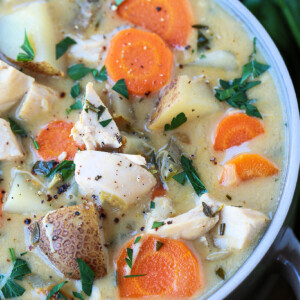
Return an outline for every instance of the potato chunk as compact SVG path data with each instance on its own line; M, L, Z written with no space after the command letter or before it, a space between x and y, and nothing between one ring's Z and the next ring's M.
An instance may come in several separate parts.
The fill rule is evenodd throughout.
M154 114L153 114L148 127L152 130L162 130L166 124L170 124L173 118L177 116L180 112L184 112L189 122L190 121L198 117L203 117L217 110L219 106L214 96L211 88L206 84L198 80L190 80L188 76L183 75L171 82L165 89L162 94L158 105Z
M136 155L131 155L93 151L81 151L76 154L74 161L76 166L75 173L75 179L83 192L88 195L101 195L101 200L107 200L113 205L117 206L122 209L135 202L142 196L150 192L150 190L156 185L156 180L152 174L141 166L147 163L142 156Z
M0 51L10 60L20 65L33 71L47 75L63 75L62 71L64 70L64 59L62 58L56 61L56 50L55 45L63 38L55 29L55 24L53 21L49 11L47 2L33 2L16 9L11 13L0 17ZM18 54L24 51L20 48L24 41L25 31L26 30L29 40L35 54L34 60L30 62L16 62Z
M48 213L38 221L38 226L40 233L39 240L37 244L40 249L49 259L57 269L63 273L66 277L74 279L80 279L80 275L77 261L77 257L83 260L95 273L96 278L105 276L107 272L107 254L104 245L104 239L102 229L102 225L96 207L92 202L84 204L62 208ZM32 234L35 224L32 224L29 228Z
M122 139L119 130L114 120L111 120L107 126L103 126L100 122L112 119L112 116L99 97L93 87L93 83L89 82L86 87L85 104L82 111L80 115L79 121L76 122L71 132L71 134L76 142L81 145L85 145L87 150L91 150L110 148L118 148L123 144L121 143ZM104 110L99 118L99 116L97 111L99 108Z
M0 94L0 114L6 112L18 102L24 95L27 92L34 81L34 78L28 76L9 65L0 60L0 89L1 93Z
M53 104L58 98L57 93L52 89L43 85L37 83L33 83L31 87L25 96L17 113L19 118L24 120L27 122L34 120L34 117L46 113L50 111Z
M22 150L18 142L16 137L12 131L10 127L10 123L3 119L0 119L0 161L3 160L13 160L22 158L24 155Z

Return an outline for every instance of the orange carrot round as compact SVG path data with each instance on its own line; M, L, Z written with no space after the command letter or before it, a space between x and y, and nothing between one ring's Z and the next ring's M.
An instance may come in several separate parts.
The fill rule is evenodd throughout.
M129 92L130 93L138 95L148 95L152 92L160 90L163 86L167 84L170 79L172 69L173 59L172 53L161 38L156 34L136 29L128 29L121 31L112 38L105 62L108 74L112 80L116 82L121 79L125 79L126 85Z
M70 135L74 124L63 121L55 121L48 124L40 133L37 139L40 148L38 151L39 156L44 160L48 161L49 160L54 160L59 161L58 157L65 151L67 155L65 159L68 160L73 160L74 157L77 151L79 146L75 143L73 139Z
M174 47L179 46L186 46L188 37L191 31L193 23L193 18L190 6L188 0L151 0L153 1L145 0L126 0L119 6L117 11L120 17L134 24L148 29L160 35L166 42Z
M258 119L254 117L251 117L243 113L236 113L227 116L221 120L216 131L214 143L214 150L219 151L223 151L234 146L237 146L256 137L264 132L264 128L262 122Z
M271 176L277 174L279 170L276 165L264 157L258 154L240 154L228 162L225 165L220 178L220 184L227 186L231 185L254 178L261 177L266 177Z
M203 285L203 279L202 268L200 263L186 244L180 241L167 238L163 238L152 235L143 235L140 241L134 246L135 238L128 242L121 250L117 262L117 276L119 292L119 296L131 298L146 297L151 298L156 296L158 297L183 298L190 297L196 293ZM145 275L140 277L126 278L128 267L125 258L127 258L127 248L132 248L140 246L138 253L133 263L130 275ZM161 249L157 250L157 242L162 243Z

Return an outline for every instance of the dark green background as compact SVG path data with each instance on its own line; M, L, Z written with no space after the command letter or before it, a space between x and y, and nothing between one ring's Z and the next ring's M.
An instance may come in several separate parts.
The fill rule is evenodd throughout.
M241 2L247 6L267 30L276 44L284 59L293 81L299 104L300 100L300 0L241 0ZM284 278L277 275L270 270L264 281L259 288L252 292L251 299L268 300L292 300L296 299ZM295 232L300 240L300 181L298 180L297 188L294 201L288 221L292 224Z

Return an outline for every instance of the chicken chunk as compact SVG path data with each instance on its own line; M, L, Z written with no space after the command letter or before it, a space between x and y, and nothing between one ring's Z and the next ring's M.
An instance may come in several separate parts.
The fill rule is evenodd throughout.
M102 229L102 225L95 204L91 203L86 203L75 206L65 207L48 213L37 222L28 227L32 234L37 227L40 234L37 242L37 246L48 258L57 269L63 273L66 277L74 279L80 279L80 274L77 261L77 258L82 259L95 273L95 278L104 277L107 273L107 267L108 259L104 244L104 239Z
M144 158L138 155L130 155L93 151L81 151L76 154L74 161L76 166L75 173L75 179L83 192L88 195L100 195L100 200L110 202L112 205L120 207L122 209L138 200L142 196L148 193L156 184L156 180L152 174L146 170L143 166L146 162Z
M10 123L3 119L0 119L0 160L13 160L22 158L24 155L20 145L19 144L16 137L12 131L10 127Z
M122 139L118 128L115 122L107 109L95 91L91 82L86 85L86 94L85 96L86 100L82 111L80 115L79 121L76 122L71 132L71 136L72 135L75 142L81 145L85 145L87 150L91 150L113 148L119 148L122 144ZM107 120L111 120L107 126L99 123Z
M50 111L53 104L58 98L57 92L52 89L43 85L37 83L33 83L22 101L21 105L17 113L19 118L25 120L29 122L35 118L33 117L39 116L44 113L46 113Z
M0 114L6 112L20 100L29 89L34 82L34 78L30 77L19 71L15 68L7 64L0 60L0 92L1 90L0 97Z
M206 215L202 204L199 205L187 212L177 216L173 218L169 218L164 221L164 225L155 229L150 229L149 233L157 234L163 237L168 237L178 239L194 240L200 237L205 234L213 228L217 223L219 219L219 216L217 212L219 208L218 206L214 205L210 209L217 213L210 216ZM156 221L161 221L160 219Z
M262 213L258 211L250 209L226 205L214 199L210 195L206 194L199 198L199 202L204 201L210 206L214 205L223 206L219 214L220 216L218 224L213 229L210 233L213 239L215 246L222 249L243 249L249 245L257 236L261 231L268 221L268 217Z
M188 120L190 121L199 117L203 117L218 110L219 106L214 96L212 89L205 83L198 80L192 80L186 75L182 75L174 80L166 87L161 96L155 112L152 116L149 125L149 129L154 130L163 130L165 124L170 124L173 118L183 112Z

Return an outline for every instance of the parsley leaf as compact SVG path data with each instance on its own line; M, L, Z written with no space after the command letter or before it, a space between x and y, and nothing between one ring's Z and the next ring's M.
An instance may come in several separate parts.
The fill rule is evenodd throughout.
M164 225L164 222L160 222L154 221L152 226L151 229L155 229L160 227Z
M255 60L252 60L247 64L243 66L242 77L241 83L245 82L251 75L255 78L259 77L261 75L265 72L270 68L270 66L265 64L260 63Z
M155 209L155 202L153 201L151 201L150 206L151 209Z
M1 290L3 294L6 299L9 298L19 297L23 295L25 291L25 289L14 281L14 280L9 278L4 285Z
M184 185L186 182L186 174L183 170L183 172L181 172L173 176L172 178L182 185Z
M192 27L198 30L197 44L197 48L198 50L208 45L209 41L207 37L203 34L201 30L207 30L208 28L207 26L199 24L194 24L196 25L192 25Z
M219 267L221 268L219 268L214 272L216 272L216 276L217 274L221 279L225 280L225 270L224 272L223 268Z
M15 253L13 248L9 248L10 255L13 263L16 261Z
M73 292L73 296L81 300L84 300L84 298L81 293L75 292L73 290L72 294Z
M163 243L159 241L156 241L156 251L159 251L163 245Z
M213 217L213 213L211 207L204 202L202 202L203 210L203 211L205 215L206 216L211 218Z
M46 300L48 300L54 295L67 283L69 282L67 281L65 281L53 287L48 294L46 298Z
M25 31L25 37L24 42L21 47L21 49L26 53L22 53L20 52L17 57L17 61L21 61L25 62L32 61L34 58L34 52L31 46L27 35L26 30Z
M132 262L133 256L133 250L131 248L127 248L127 252L128 258L125 258L125 260L130 269L132 269L132 265L133 261Z
M77 100L74 104L70 105L70 106L66 111L68 115L72 110L81 110L83 108L82 103L80 100Z
M147 276L147 274L142 274L138 275L127 275L123 277L125 278L134 278L138 277Z
M57 173L63 176L63 180L67 180L74 172L75 168L75 163L74 165L73 161L65 160L60 163L45 176L51 178Z
M87 264L82 260L78 258L77 257L77 261L79 268L81 277L82 289L86 295L90 296L92 291L93 282L94 280L95 274Z
M183 155L182 154L180 161L182 166L184 170L186 175L194 189L197 195L199 196L207 192L207 191L204 185L200 179L194 167L193 168L193 164L192 160L189 159Z
M40 147L37 141L32 137L31 138L31 139L36 150L39 150L40 148Z
M95 69L92 70L92 73L95 79L101 82L106 81L108 77L107 75L107 71L105 66L103 66L100 71L99 71Z
M108 120L101 121L99 122L102 127L106 127L112 120L113 119L106 119Z
M136 244L141 240L141 236L139 236L135 239L134 244Z
M122 79L118 80L112 88L115 91L126 98L127 99L129 99L129 94L126 84L125 79Z
M77 65L73 65L68 68L68 74L70 78L74 80L78 80L84 77L92 71L92 69L86 67L82 64L75 64Z
M75 84L71 89L70 95L71 93L71 95L74 99L79 96L80 92L81 92L81 88L79 83Z
M177 115L177 116L172 119L171 124L166 124L164 130L167 131L172 130L177 128L183 124L187 121L187 119L184 113L182 112Z
M247 103L246 106L246 113L247 115L256 117L262 119L262 116L259 111L256 107L249 103Z
M65 38L57 44L56 45L56 59L58 59L67 51L70 46L76 44L77 42L71 38L69 37L67 37Z
M17 134L21 136L21 137L25 137L27 136L27 132L14 120L12 118L8 118L10 125L12 131Z
M17 279L21 280L22 279L24 275L31 273L31 271L26 261L22 259L17 258L14 263L14 264L10 277L12 279Z
M56 161L52 160L50 161L36 161L32 168L32 172L35 176L36 174L40 175L45 175L45 176L49 174L53 168L57 163Z

